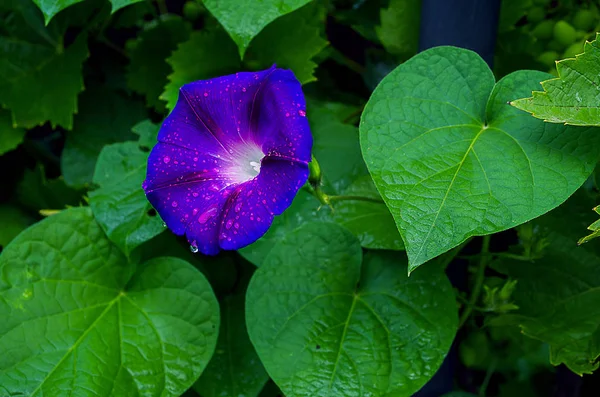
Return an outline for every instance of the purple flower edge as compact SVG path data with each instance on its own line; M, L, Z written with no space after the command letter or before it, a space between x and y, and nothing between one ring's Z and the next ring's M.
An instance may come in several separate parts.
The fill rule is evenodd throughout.
M188 84L181 87L177 104L163 123L158 135L158 142L149 155L147 174L143 187L148 199L170 229L177 235L185 235L193 249L212 256L222 249L233 250L249 245L265 234L274 219L290 206L297 192L306 183L312 147L312 138L306 115L305 101L300 84L291 71L273 67L259 72L243 72Z

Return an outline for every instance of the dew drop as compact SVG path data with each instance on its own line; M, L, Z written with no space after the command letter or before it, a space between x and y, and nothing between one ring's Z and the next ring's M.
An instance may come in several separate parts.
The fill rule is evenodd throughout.
M171 158L168 156L164 156L163 161L166 165L167 164L170 162Z
M226 226L227 231L228 230L232 227L233 223L233 220L229 219L226 223L225 228Z
M197 246L195 241L194 240L190 246L190 251L193 253L197 253L199 250Z
M163 228L166 228L167 226L167 225L164 221L162 224Z
M246 92L246 88L244 87L242 87L242 91L245 92Z
M240 211L242 206L242 202L239 202L235 205L234 210L236 213Z
M178 206L178 205L177 201L173 201L171 204L173 208L179 207Z
M208 95L208 92L204 92L204 97L208 97L209 93Z
M239 223L236 222L234 225L235 228L238 229L239 229L240 226Z
M207 222L210 218L214 216L217 211L217 205L212 205L204 212L199 216L198 221L199 223L203 224Z
M289 117L290 115L289 111L288 113L285 114L285 117Z
M199 194L197 192L193 192L192 195L194 197L198 197Z
M299 110L298 113L300 116L304 117L306 116L306 112L303 110Z

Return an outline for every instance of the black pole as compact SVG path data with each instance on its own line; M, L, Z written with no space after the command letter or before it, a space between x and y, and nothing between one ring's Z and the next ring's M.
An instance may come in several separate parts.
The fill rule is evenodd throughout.
M442 45L450 45L469 49L477 52L492 68L497 32L501 0L422 0L419 51Z

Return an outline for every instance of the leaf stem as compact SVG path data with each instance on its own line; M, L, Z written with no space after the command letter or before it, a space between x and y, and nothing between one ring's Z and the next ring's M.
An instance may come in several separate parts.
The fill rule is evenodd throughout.
M352 200L361 201L372 202L382 204L384 204L384 201L382 199L369 197L360 196L352 195L329 195L327 196L329 200L329 201L333 202L334 201L339 201Z
M496 368L497 362L498 361L496 357L494 357L490 363L487 369L485 377L479 389L479 391L478 395L481 397L485 397L486 395L487 388L491 379L491 378L494 373Z
M485 271L488 263L489 255L490 235L483 236L481 255L476 275L475 282L469 301L460 317L458 328L461 328L467 320L475 307L481 293L485 276Z

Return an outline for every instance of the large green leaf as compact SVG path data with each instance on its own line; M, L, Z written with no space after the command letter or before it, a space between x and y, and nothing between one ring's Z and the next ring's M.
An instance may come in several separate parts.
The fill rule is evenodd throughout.
M321 13L322 9L316 4L310 4L298 10L279 18L265 28L252 42L244 60L255 69L265 69L274 64L281 68L291 69L302 84L317 80L313 73L317 65L312 59L316 55L327 45L327 41L321 37L322 21Z
M243 58L244 54L252 39L266 26L277 18L293 11L308 3L311 0L265 0L250 4L242 5L236 0L202 0L206 7L211 13L221 24L229 34L238 47L240 57Z
M406 262L402 254L386 253L372 253L363 259L359 241L349 232L337 224L312 222L287 235L285 239L275 245L262 266L254 274L247 293L246 316L250 338L269 374L287 396L318 396L410 396L432 376L442 362L454 338L457 326L457 313L452 287L440 268L432 268L407 277Z
M221 304L221 315L222 323L215 353L202 375L194 385L195 390L204 397L257 397L269 378L250 341L245 327L244 304L244 293L239 293L234 295L225 297Z
M10 113L1 109L0 110L0 155L1 155L14 149L21 143L25 135L25 129L21 128L17 128L13 127Z
M88 88L82 97L80 114L77 116L74 130L68 133L64 149L61 158L61 167L66 183L71 186L85 186L92 182L96 162L102 148L106 145L136 138L131 132L131 128L146 115L143 103L126 98L115 92L102 88Z
M224 31L218 30L207 32L203 31L191 33L189 40L180 45L166 61L171 65L173 73L168 76L169 82L160 98L167 101L167 109L172 110L176 104L180 87L185 84L193 81L211 78L239 71L240 61L234 44ZM220 55L216 58L214 54Z
M8 245L0 257L0 315L3 319L0 328L0 384L7 395L56 396L73 391L92 396L134 396L145 395L178 396L191 386L209 361L216 343L219 320L218 304L206 279L188 263L176 258L156 258L138 266L128 262L118 249L110 243L88 208L72 208L50 217L26 230Z
M90 204L95 217L106 233L109 239L115 243L128 257L133 249L164 231L163 223L148 201L141 186L145 178L148 153L141 150L137 142L125 142L105 146L100 154L95 170L93 182L101 187L90 193Z
M494 84L494 77L485 62L476 54L468 50L451 47L438 47L421 53L397 68L381 82L371 97L362 116L360 128L362 151L373 180L395 219L405 244L409 258L410 270L452 248L472 236L489 234L510 228L534 218L561 204L580 186L591 173L598 158L597 148L600 143L600 130L595 128L580 128L545 123L505 104L510 100L534 90L548 74L531 71L515 72Z
M56 47L49 45L26 41L19 37L4 37L0 35L0 104L12 112L12 121L13 126L29 128L42 124L48 121L54 126L58 125L71 130L73 122L73 114L77 112L77 96L83 90L82 63L88 57L87 38L86 34L81 34L72 44L65 48L55 43ZM41 35L48 35L44 31Z
M594 213L588 210L595 204L595 199L588 197L585 192L579 192L561 206L544 216L532 221L534 229L549 242L542 257L531 262L503 259L494 263L494 268L519 281L512 299L519 308L515 315L507 315L498 320L509 321L519 324L526 335L544 341L550 345L550 362L555 365L563 363L576 373L590 373L599 367L597 360L600 355L600 245L592 243L577 246L576 242L585 226L594 218Z
M549 122L583 126L600 126L600 33L595 40L584 45L584 53L576 57L557 62L557 70L560 77L541 82L544 92L536 91L532 93L533 97L512 101L511 105L530 113L535 117Z
M159 98L167 82L167 77L172 70L170 65L166 62L166 58L170 56L180 42L186 40L189 36L189 25L177 16L168 15L163 18L150 22L145 28L131 43L130 62L127 73L127 81L129 88L146 96L146 103L160 112L164 111L165 105Z

